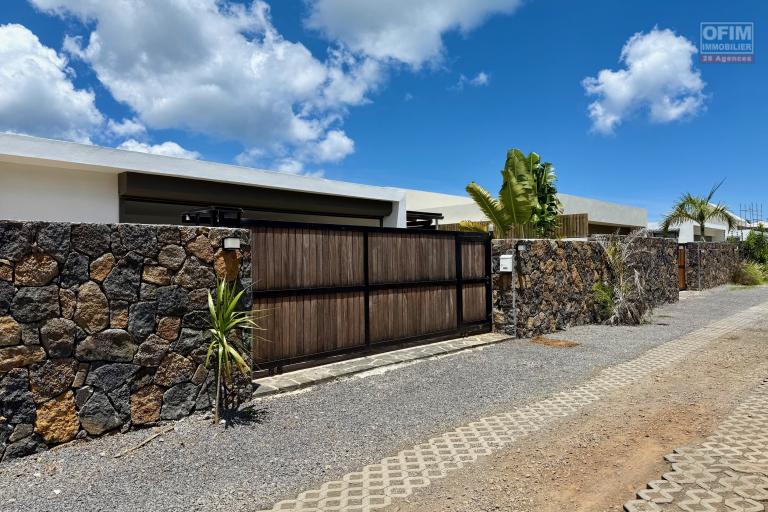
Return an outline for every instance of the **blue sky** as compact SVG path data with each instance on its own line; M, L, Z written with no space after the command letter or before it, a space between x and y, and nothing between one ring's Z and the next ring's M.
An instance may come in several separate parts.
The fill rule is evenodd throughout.
M741 202L766 202L768 69L761 52L768 47L762 21L768 21L768 5L759 1L617 2L613 1L573 2L546 0L456 0L444 3L415 0L404 1L286 0L237 4L202 0L209 8L183 16L176 9L188 9L182 0L138 1L118 12L119 3L87 0L5 0L0 16L0 57L20 74L0 73L0 129L18 132L311 174L364 183L458 193L473 179L495 191L507 148L535 151L556 165L559 191L644 206L654 220L684 191L703 192L725 177L719 197L735 210ZM691 49L698 46L701 21L750 21L755 23L755 62L751 64L700 64ZM46 72L30 73L24 55L35 55ZM610 70L590 86L583 82L603 70ZM626 44L630 60L619 61ZM593 102L602 110L590 117Z

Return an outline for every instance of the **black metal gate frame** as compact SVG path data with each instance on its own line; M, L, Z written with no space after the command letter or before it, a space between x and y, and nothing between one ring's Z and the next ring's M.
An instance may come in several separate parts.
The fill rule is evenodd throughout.
M242 228L264 227L363 232L363 252L364 284L327 287L274 289L270 290L252 290L252 299L359 292L364 292L365 345L361 347L353 347L267 362L259 365L264 368L271 368L358 351L369 351L374 347L423 341L434 341L456 336L460 337L490 331L492 324L491 235L486 233L377 227L329 224L288 222L243 219L240 224ZM452 285L456 286L456 302L457 328L415 336L399 338L372 343L370 336L370 291ZM456 279L436 280L389 283L369 283L369 233L418 233L455 238ZM478 284L485 283L486 293L486 319L478 321L468 322L463 320L463 289L465 284ZM461 243L464 241L483 242L485 249L485 277L463 279Z

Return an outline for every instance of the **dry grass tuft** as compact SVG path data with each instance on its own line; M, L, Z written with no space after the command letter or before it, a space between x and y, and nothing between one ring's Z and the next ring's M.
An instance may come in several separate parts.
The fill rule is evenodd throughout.
M531 342L539 344L559 348L572 348L580 345L578 343L573 341L560 339L549 338L542 336L537 336L533 338L532 337Z

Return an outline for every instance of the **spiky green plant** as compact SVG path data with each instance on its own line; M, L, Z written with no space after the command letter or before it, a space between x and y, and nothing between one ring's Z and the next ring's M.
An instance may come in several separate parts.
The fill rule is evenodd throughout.
M494 237L501 238L508 236L514 229L522 233L534 230L538 236L550 236L557 225L557 217L561 210L554 185L555 177L552 165L548 163L542 163L539 155L532 152L526 155L518 149L512 149L508 151L502 175L503 181L498 198L494 198L488 191L473 181L465 189L494 227Z
M621 324L638 324L644 321L653 309L653 304L645 292L646 280L638 268L637 261L642 258L641 245L635 244L637 240L648 236L647 231L643 229L638 229L625 236L609 235L599 238L598 241L602 247L605 260L611 272L609 282L600 282L593 286L593 296L600 310L601 316L606 323L614 325Z
M737 226L737 220L723 203L712 204L713 196L724 181L720 183L714 186L706 196L697 196L687 193L682 196L663 220L661 224L662 230L666 233L671 228L687 222L693 222L699 226L702 240L704 240L706 222L717 221L725 223L729 232Z
M754 286L762 284L765 282L765 278L762 267L757 263L753 261L746 261L741 263L735 272L733 278L734 283L745 286Z
M233 331L238 331L258 329L263 330L255 322L252 311L239 311L238 306L245 290L237 291L235 284L224 280L218 280L214 293L208 292L208 302L210 318L210 329L211 339L208 347L205 363L207 368L212 360L216 377L215 424L219 423L222 406L222 392L226 392L227 387L232 385L235 371L239 371L245 376L249 376L250 368L243 355L246 351L239 340L233 336Z

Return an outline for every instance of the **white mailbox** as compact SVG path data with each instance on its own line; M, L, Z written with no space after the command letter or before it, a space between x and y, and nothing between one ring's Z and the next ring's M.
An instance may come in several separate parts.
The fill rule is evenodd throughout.
M514 271L514 255L500 255L500 261L499 272L506 273L510 273Z

